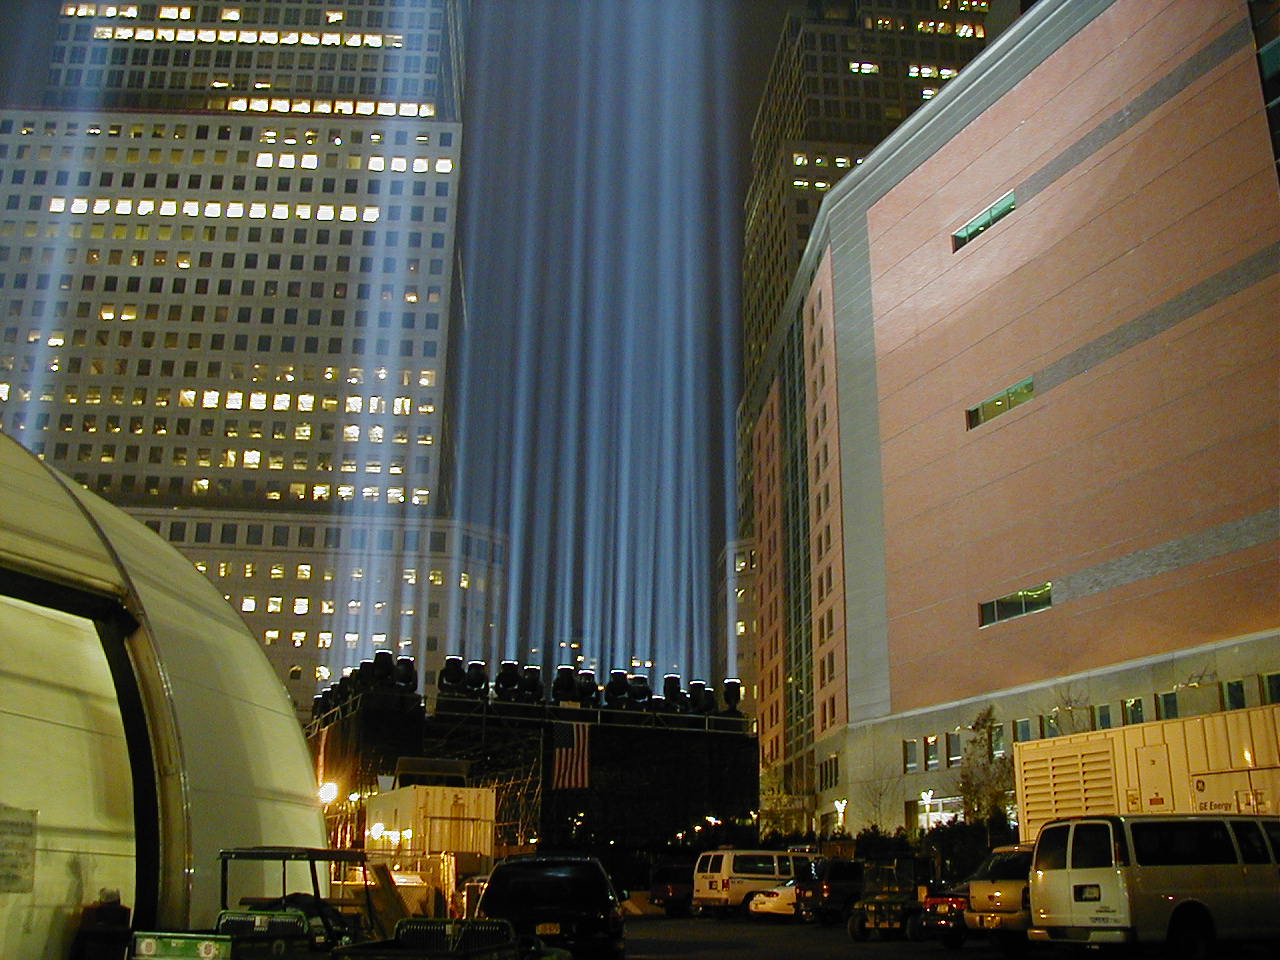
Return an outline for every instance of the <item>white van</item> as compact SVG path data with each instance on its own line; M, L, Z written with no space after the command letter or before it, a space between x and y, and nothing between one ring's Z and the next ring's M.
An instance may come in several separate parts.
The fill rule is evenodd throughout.
M1170 943L1178 946L1180 956L1212 958L1215 940L1280 938L1280 816L1211 815L1082 816L1050 821L1039 831L1030 876L1031 925L1029 939L1065 943Z
M755 894L781 884L794 877L806 878L812 875L813 864L819 859L817 854L805 852L725 849L703 853L695 864L692 904L695 913L716 909L749 909L749 902Z

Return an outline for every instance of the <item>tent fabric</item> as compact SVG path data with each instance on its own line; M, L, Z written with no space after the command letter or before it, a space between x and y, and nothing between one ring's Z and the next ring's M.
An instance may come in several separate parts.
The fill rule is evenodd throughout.
M165 926L211 926L219 903L217 852L226 847L257 845L328 845L310 758L291 701L260 647L222 595L174 548L132 517L57 473L9 438L0 434L0 580L6 569L75 589L115 598L139 625L125 640L142 697L156 773L162 851L159 916Z

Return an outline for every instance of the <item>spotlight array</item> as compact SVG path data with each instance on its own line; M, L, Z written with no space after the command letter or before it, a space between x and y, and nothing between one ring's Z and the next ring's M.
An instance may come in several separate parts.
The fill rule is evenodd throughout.
M464 669L462 656L447 656L437 686L441 697L516 703L576 704L582 707L699 715L727 714L737 716L742 692L740 680L728 678L724 684L725 709L721 712L715 691L702 680L691 680L683 690L679 674L667 674L663 677L662 694L655 693L647 675L630 673L624 669L611 669L607 681L601 686L593 669L577 669L571 665L558 665L548 696L545 692L540 666L520 664L513 660L503 660L493 681L489 682L486 663L472 660Z
M421 697L417 694L418 674L413 658L406 656L396 658L390 651L379 650L372 659L367 659L313 698L312 719L317 719L330 711L341 707L357 697L370 692L394 695L395 707L409 711L421 705Z

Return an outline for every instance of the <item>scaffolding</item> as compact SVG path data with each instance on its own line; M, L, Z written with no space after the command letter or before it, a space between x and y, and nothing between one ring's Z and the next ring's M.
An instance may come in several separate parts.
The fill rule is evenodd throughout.
M468 764L470 785L494 788L496 801L495 852L498 856L528 849L538 836L542 801L542 763L544 744L544 725L487 711L469 712L437 714L426 722L422 747L424 756L464 761Z

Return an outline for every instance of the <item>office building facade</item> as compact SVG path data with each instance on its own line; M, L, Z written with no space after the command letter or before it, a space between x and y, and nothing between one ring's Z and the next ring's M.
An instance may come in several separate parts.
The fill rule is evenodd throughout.
M810 487L809 459L820 454L806 424L807 359L819 345L808 343L786 301L824 196L907 117L938 94L983 47L997 27L990 3L967 0L853 2L814 2L787 16L752 129L751 177L745 206L742 311L743 396L738 413L740 534L756 543L760 562L753 597L756 625L742 654L760 680L759 713L764 784L770 793L762 815L764 828L796 833L809 829L819 778L812 747L827 706L815 699L816 684L837 668L834 640L839 632L833 618L843 586L830 567L818 568L831 546L832 510L838 511L838 489ZM815 514L817 501L828 505Z
M0 113L0 299L0 427L55 466L138 517L184 552L241 613L304 712L319 684L381 648L416 657L427 681L446 652L491 657L493 611L501 598L501 546L490 534L449 520L448 347L457 326L455 242L461 146L456 7L434 0L332 3L63 4L44 109Z
M1242 1L1041 0L930 104L890 137L827 198L787 302L800 327L806 389L801 417L811 439L808 473L813 582L832 592L831 643L815 682L816 826L829 830L847 803L846 823L923 828L961 812L958 778L977 715L991 708L998 753L1020 740L1280 702L1280 495L1274 469L1280 434L1274 395L1280 225L1274 122L1263 96L1277 27L1250 21L1263 6ZM1254 798L1259 812L1275 812L1274 797Z

